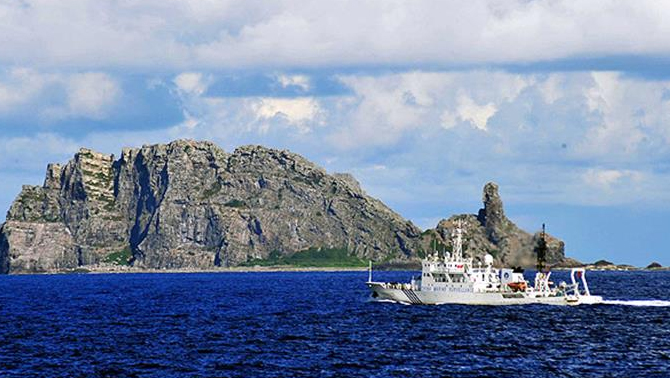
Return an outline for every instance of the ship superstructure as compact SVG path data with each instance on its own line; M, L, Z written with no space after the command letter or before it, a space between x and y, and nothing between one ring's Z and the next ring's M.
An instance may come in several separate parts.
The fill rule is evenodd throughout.
M445 251L441 257L437 251L422 259L422 270L420 276L413 277L409 283L379 282L372 281L372 264L370 267L367 285L372 292L372 298L393 301L406 304L445 304L502 305L541 303L547 304L564 305L592 304L602 302L602 297L590 295L584 268L575 268L570 271L571 283L561 282L557 287L550 281L551 273L545 266L546 242L544 236L544 226L541 240L536 249L538 257L538 268L532 285L525 280L523 272L520 268L495 268L493 256L485 254L483 264L479 262L476 267L471 257L465 257L463 251L463 223L458 222L452 234L453 248L451 253Z

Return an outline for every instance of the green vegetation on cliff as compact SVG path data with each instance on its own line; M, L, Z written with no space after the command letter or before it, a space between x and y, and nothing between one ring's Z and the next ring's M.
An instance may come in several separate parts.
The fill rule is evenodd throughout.
M299 267L362 267L367 266L367 262L353 255L345 248L318 248L312 247L306 250L297 252L289 256L284 256L278 251L272 251L267 259L254 259L240 265L247 266L281 266L285 265Z
M132 253L129 247L127 247L122 250L117 252L113 252L106 256L103 262L108 263L119 265L126 266L130 265L130 261L132 257Z

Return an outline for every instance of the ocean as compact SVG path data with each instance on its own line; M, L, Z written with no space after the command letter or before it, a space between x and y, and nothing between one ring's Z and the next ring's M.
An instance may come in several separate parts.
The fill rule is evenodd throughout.
M670 272L588 272L591 293L604 296L608 304L576 307L557 307L541 305L502 307L448 305L436 306L413 306L369 301L365 272L277 272L269 273L111 274L0 276L0 377L447 377L670 377ZM377 280L408 281L413 272L374 272ZM567 272L555 272L555 281L567 280Z

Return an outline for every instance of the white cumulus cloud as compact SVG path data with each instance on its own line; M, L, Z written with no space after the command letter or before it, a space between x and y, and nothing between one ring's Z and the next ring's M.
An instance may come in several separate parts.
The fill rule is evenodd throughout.
M488 120L496 113L497 109L493 103L481 104L474 103L473 99L464 95L459 97L457 110L460 119L470 122L475 127L486 132L487 128Z
M588 169L582 176L587 185L604 189L611 189L613 186L621 184L623 182L640 181L643 177L642 173L636 171L628 170L604 169Z
M68 114L73 115L87 117L95 119L99 119L105 116L108 109L112 107L120 94L121 90L116 81L106 74L102 73L84 73L70 76L66 81Z
M14 68L9 70L0 80L0 113L12 111L13 108L26 104L38 96L42 91L49 79L33 70L25 68Z
M258 117L264 119L270 119L276 117L283 117L291 123L296 123L314 120L319 111L319 107L317 101L313 98L306 97L302 98L260 98L256 106L255 110Z
M204 77L202 73L194 72L185 72L178 75L174 78L174 82L178 89L188 94L195 95L201 95L207 90L209 83Z
M27 68L13 68L0 75L0 114L17 113L28 111L32 114L37 113L44 122L75 117L82 117L92 119L103 119L114 106L122 93L122 89L116 79L106 73L98 72L68 73L56 73L42 72Z
M280 74L276 78L280 85L284 88L293 87L297 87L303 91L307 91L311 88L310 78L305 75L292 75Z
M0 53L0 63L25 65L36 64L46 67L76 67L87 71L106 67L128 68L169 67L175 69L186 69L269 67L273 69L302 67L447 65L460 64L500 64L538 62L582 56L668 56L670 52L670 23L670 8L663 1L643 0L633 2L606 0L579 1L565 0L475 0L464 2L437 2L426 0L407 2L392 2L380 0L317 2L298 0L267 2L251 0L203 1L155 0L111 2L88 0L61 2L45 0L0 1L0 34L4 43Z

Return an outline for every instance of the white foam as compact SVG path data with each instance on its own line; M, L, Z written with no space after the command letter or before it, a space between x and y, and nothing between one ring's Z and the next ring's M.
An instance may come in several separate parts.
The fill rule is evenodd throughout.
M405 305L410 305L410 303L407 303L393 300L389 299L385 299L371 298L371 297L367 300L371 302L384 303L393 303Z
M612 305L637 306L638 307L670 307L670 301L658 300L605 300L601 303L605 304Z

